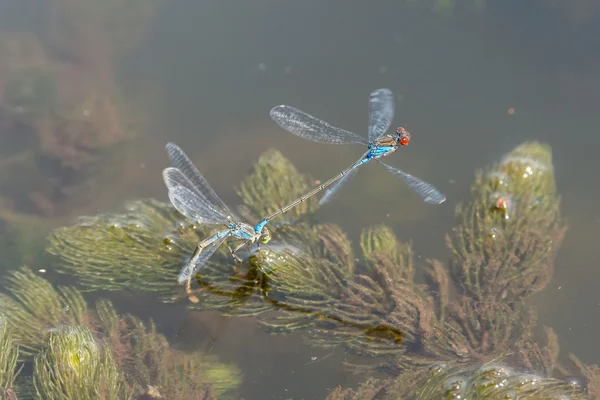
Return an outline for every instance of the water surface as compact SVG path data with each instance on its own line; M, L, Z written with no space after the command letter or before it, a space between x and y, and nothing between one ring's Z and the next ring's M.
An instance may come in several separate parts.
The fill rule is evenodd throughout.
M489 2L483 10L460 6L451 17L431 10L426 0L410 7L399 0L374 3L258 0L244 4L175 0L164 6L140 42L116 59L115 76L125 96L138 102L146 127L125 152L128 181L97 189L105 192L73 210L71 216L103 210L119 210L123 201L143 197L167 198L159 172L168 164L162 148L167 141L174 141L186 151L226 203L239 204L235 189L264 149L278 148L303 172L324 181L361 155L359 147L325 145L304 141L279 129L269 118L268 111L277 104L290 104L346 129L366 134L368 92L380 87L389 87L397 96L395 125L407 125L413 136L409 146L388 159L389 163L436 185L449 199L439 207L425 204L376 164L364 167L338 197L319 212L319 219L338 223L356 241L362 227L376 223L388 223L402 240L412 239L417 253L445 260L449 257L442 238L452 229L454 205L467 199L475 169L486 165L525 140L540 140L552 145L558 191L563 196L562 212L570 224L566 240L558 255L553 282L534 300L540 311L540 322L557 329L563 353L574 352L586 363L600 362L598 345L600 300L597 295L600 219L597 206L600 135L596 134L600 121L597 105L600 99L600 25L593 6L586 13L564 6L544 6L542 2ZM174 312L168 307L149 310L147 304L121 295L119 307L156 319L160 330L185 347L206 346L225 361L235 361L246 374L242 390L248 399L322 398L335 385L351 385L363 379L341 368L345 353L340 349L322 362L311 363L311 356L321 358L330 352L305 347L297 337L271 337L259 331L251 319L230 320L213 314ZM0 31L36 32L33 26L47 11L34 2L23 2L20 8L0 0ZM11 23L10 15L24 19L30 29ZM3 193L6 198L19 194Z

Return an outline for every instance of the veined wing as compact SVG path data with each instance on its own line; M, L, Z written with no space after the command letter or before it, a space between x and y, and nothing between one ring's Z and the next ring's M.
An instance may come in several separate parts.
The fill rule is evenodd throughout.
M280 105L273 108L270 112L271 118L281 127L289 132L306 139L317 142L333 144L359 144L368 145L368 141L364 138L354 133L335 127L324 121L292 107L284 105Z
M332 186L326 190L324 195L319 201L319 205L323 205L327 203L334 197L344 184L348 182L356 173L358 170L358 165L352 169L348 173Z
M169 199L175 208L182 214L192 221L196 221L208 224L229 224L231 216L224 213L225 210L220 210L200 193L189 188L191 184L179 169L171 167L163 170L163 178L168 190Z
M402 180L427 203L434 204L442 204L446 199L445 195L444 195L432 185L425 182L413 176L398 169L392 167L378 160L388 171L394 174Z
M392 92L388 89L379 89L372 92L369 99L369 118L368 137L371 142L385 134L390 126L394 116L394 100Z
M199 192L207 199L217 206L215 208L223 209L225 214L232 216L232 214L227 207L210 186L206 180L183 151L183 150L173 143L168 143L165 147L172 166L180 170L183 174L192 184L188 189Z
M182 284L188 281L191 277L195 275L214 253L227 237L227 235L217 239L203 250L198 257L194 265L189 262L182 268L179 274L177 279L179 284Z

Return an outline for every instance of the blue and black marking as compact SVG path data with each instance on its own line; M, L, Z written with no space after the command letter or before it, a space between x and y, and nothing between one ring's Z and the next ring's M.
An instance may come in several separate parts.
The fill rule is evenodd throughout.
M268 222L269 221L265 218L257 223L255 226L254 230L256 234L257 234L261 233L264 227Z

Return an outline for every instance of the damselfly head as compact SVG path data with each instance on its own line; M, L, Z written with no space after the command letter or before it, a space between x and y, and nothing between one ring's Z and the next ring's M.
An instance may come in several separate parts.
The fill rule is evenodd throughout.
M398 142L400 146L404 146L408 145L411 136L409 132L403 127L397 127L396 132L399 137Z
M263 244L267 244L271 239L271 234L268 228L264 227L261 232L259 239L259 242Z

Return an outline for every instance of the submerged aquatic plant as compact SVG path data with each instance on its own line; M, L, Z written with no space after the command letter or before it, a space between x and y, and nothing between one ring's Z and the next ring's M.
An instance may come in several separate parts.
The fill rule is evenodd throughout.
M114 186L114 179L123 168L121 158L108 159L109 150L114 153L133 136L143 117L137 101L125 99L118 83L114 66L115 56L130 50L142 39L156 16L161 2L154 0L111 0L104 2L85 0L49 0L40 5L43 9L36 21L36 34L0 33L0 123L7 134L0 136L0 147L6 154L1 164L0 191L10 194L9 204L18 212L36 213L46 217L69 216L77 208L89 203L89 199L103 192L97 189L104 185ZM121 167L115 166L115 159L121 163Z
M56 78L49 72L36 68L31 68L20 70L5 87L3 96L6 104L13 113L22 114L30 114L34 116L41 116L50 111L55 104L57 96L57 87Z
M12 389L15 385L16 378L20 371L20 368L17 368L18 356L18 347L14 340L9 327L5 320L0 317L0 398L8 398L7 391L12 391Z
M115 355L117 362L126 373L125 379L128 386L136 394L150 392L159 393L166 398L183 399L205 398L209 395L219 397L229 392L241 383L241 373L234 366L221 363L215 358L196 352L189 354L171 348L165 337L157 332L155 325L151 322L147 325L132 315L119 316L109 301L103 300L96 304L103 329L103 337Z
M80 292L72 287L54 288L47 280L24 267L10 275L8 289L9 294L1 294L0 301L0 350L4 350L0 358L0 383L6 388L13 388L17 395L26 394L29 390L18 385L17 356L26 364L33 363L33 381L36 398L53 399L125 399L148 395L158 398L157 394L169 399L212 398L229 395L240 383L240 372L235 366L224 364L200 352L185 354L170 347L165 337L157 332L152 321L147 325L132 315L119 315L108 300L99 300L93 309L88 307Z
M244 206L240 207L245 217L254 222L288 204L308 191L313 183L309 178L299 173L295 167L278 151L272 149L264 152L254 166L254 170L242 182L238 194L243 200ZM316 212L318 201L315 197L311 197L289 211L278 219L285 218L285 221L294 221L306 214Z
M469 205L457 207L458 224L452 237L448 237L449 246L455 257L452 269L455 280L469 296L482 299L497 296L499 300L512 300L521 299L545 287L552 275L555 252L560 245L565 231L565 226L559 214L559 199L556 193L550 147L534 142L521 145L503 158L501 162L484 172L479 172L472 188L473 201Z
M583 398L581 391L551 377L565 375L558 362L558 339L550 328L545 328L546 343L535 341L536 313L524 302L530 294L543 289L551 277L555 255L565 231L555 187L550 147L531 141L515 148L498 163L476 174L471 201L456 208L457 226L446 242L453 256L448 266L434 259L416 266L410 243L401 243L387 225L377 225L364 229L360 238L360 253L356 254L345 232L335 225L315 222L311 217L317 206L315 200L287 215L287 220L271 229L281 247L265 248L247 258L244 264L234 267L225 251L218 252L196 277L195 295L200 301L189 308L197 310L214 310L226 315L255 315L268 332L301 334L311 345L332 348L340 345L358 354L378 357L377 370L389 373L390 379L368 379L356 390L337 388L331 395L334 399L403 398L511 398ZM148 199L131 204L126 213L84 218L75 226L57 229L50 237L49 251L60 258L60 270L75 276L86 289L122 290L132 288L160 293L166 301L186 298L174 283L182 262L190 255L197 241L208 232L205 227L190 224L169 205ZM261 157L253 173L242 183L243 214L255 220L306 191L309 180L299 174L281 154L270 150ZM415 280L416 267L425 270L424 283ZM592 381L592 366L581 372ZM489 363L502 358L502 368ZM540 376L527 375L521 370L536 371ZM434 374L440 364L446 367Z
M368 379L355 390L338 387L326 398L330 400L371 400L378 399L385 400L408 399L430 400L445 399L469 399L504 400L513 399L536 400L548 400L561 399L582 400L588 398L580 389L565 381L527 373L518 372L507 366L495 361L490 363L482 364L474 362L460 363L454 362L435 364L428 368L414 369L407 369L395 378L384 380Z
M186 253L191 254L200 234L196 232L195 226L185 223L177 211L163 203L154 201L140 201L129 204L125 214L110 214L81 218L76 225L57 229L50 235L48 251L60 257L62 262L57 272L76 276L79 282L84 288L94 290L124 290L129 289L158 292L171 295L174 291L178 271L177 265L183 261ZM82 264L82 257L87 261Z
M21 355L31 355L39 350L49 331L60 325L68 325L73 326L90 324L90 319L86 302L78 291L73 288L54 288L51 283L25 267L11 273L6 279L6 289L8 293L0 293L0 314L2 318L11 328L13 336L21 348Z
M447 271L441 263L432 261L429 277L437 276L438 320L432 330L423 336L418 353L405 353L389 366L398 371L396 378L378 381L369 378L356 390L337 388L328 399L467 398L506 399L519 398L530 399L587 398L582 389L562 380L552 379L552 375L566 376L565 370L558 369L558 339L550 328L546 328L546 345L541 345L534 339L535 313L524 302L529 294L543 289L551 277L555 253L561 242L565 228L559 213L559 201L555 188L550 149L541 143L531 142L519 146L486 171L478 172L472 188L473 199L467 206L457 206L458 223L447 243L454 256ZM513 365L542 373L537 377L523 372L497 374L499 368L473 369L477 362L494 360L501 356ZM448 294L452 285L459 292L452 301ZM488 379L489 371L499 378ZM512 371L507 367L501 367L501 371Z
M79 326L61 325L47 333L47 338L41 351L35 356L33 377L37 395L44 399L76 399L80 400L95 399L128 399L132 396L125 392L117 366L112 357L111 350L98 343L87 327Z

